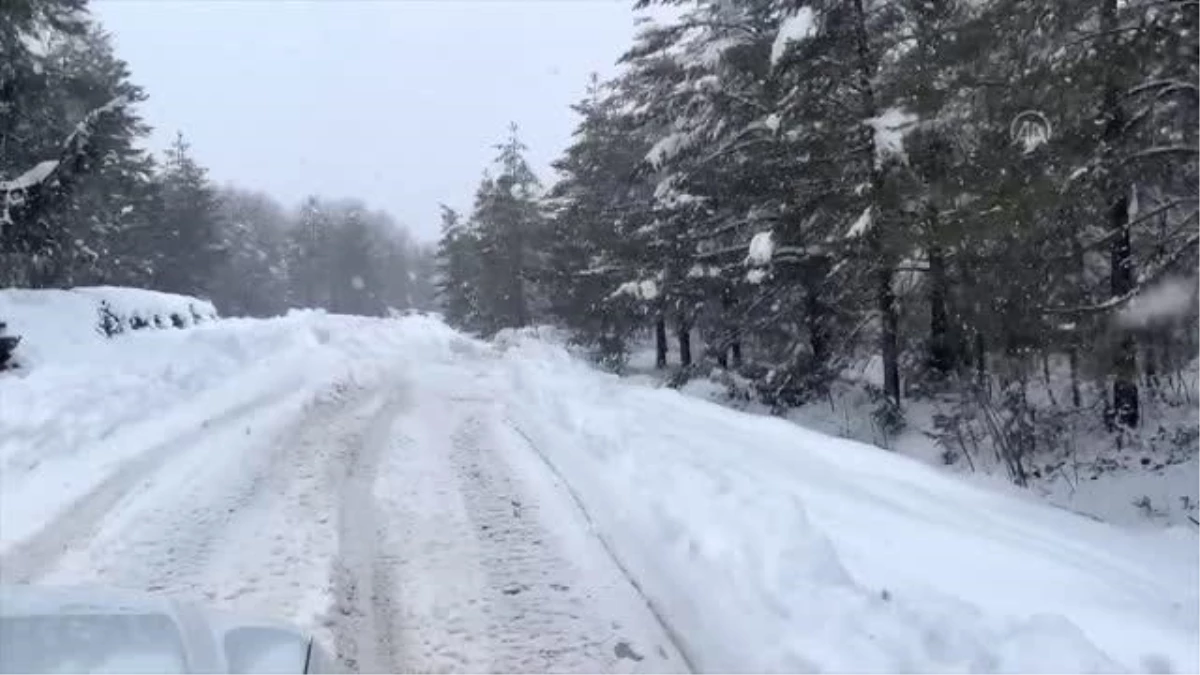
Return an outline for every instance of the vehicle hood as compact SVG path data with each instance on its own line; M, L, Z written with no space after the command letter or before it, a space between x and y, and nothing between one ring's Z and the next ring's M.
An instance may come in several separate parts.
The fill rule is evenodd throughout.
M0 585L0 672L50 672L273 673L328 672L334 664L306 633L285 623L218 611L147 594L105 589Z

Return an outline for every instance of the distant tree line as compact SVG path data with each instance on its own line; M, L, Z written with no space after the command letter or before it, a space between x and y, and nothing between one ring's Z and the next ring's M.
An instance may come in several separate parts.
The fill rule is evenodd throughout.
M677 10L670 20L643 24L616 78L591 82L572 143L555 165L557 178L545 192L515 156L516 141L505 144L495 175L486 176L468 218L447 210L439 256L442 292L449 319L484 332L537 320L564 324L608 359L619 362L633 339L652 331L662 366L673 342L683 362L737 369L763 399L784 407L820 399L849 366L867 361L877 366L879 418L899 423L903 401L914 396L955 396L974 419L992 410L1014 457L1035 444L1038 424L1027 396L1031 386L1063 376L1057 408L1102 419L1112 430L1139 427L1144 402L1197 357L1198 3L1175 0L1020 0L670 0ZM695 336L702 335L705 353L692 354Z
M0 256L0 286L47 288L102 284L129 285L210 298L225 315L269 315L297 306L322 307L337 312L382 315L393 309L431 306L432 255L385 213L369 210L362 202L311 197L291 212L265 195L213 184L181 135L161 158L142 149L150 130L135 109L147 94L132 82L128 66L114 54L110 38L87 13L86 0L5 0L0 16Z

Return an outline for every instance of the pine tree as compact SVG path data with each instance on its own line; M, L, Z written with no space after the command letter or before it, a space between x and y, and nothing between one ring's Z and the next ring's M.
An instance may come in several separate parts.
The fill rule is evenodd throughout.
M449 207L442 205L441 237L438 243L436 258L437 280L437 292L440 307L446 319L451 325L472 331L480 329L479 314L479 242L476 233L463 222L459 214Z
M586 98L573 108L582 118L575 134L575 142L554 165L559 177L546 199L547 236L540 249L544 254L544 264L536 282L548 290L548 312L576 331L580 341L597 349L607 362L619 362L624 354L627 338L645 319L623 299L613 300L613 292L631 274L626 264L632 254L629 234L639 209L650 197L650 184L636 174L649 145L639 137L636 122L620 109L620 95L614 87L605 87L594 75Z
M1143 394L1165 368L1181 368L1197 330L1180 319L1127 320L1125 310L1166 277L1195 274L1197 242L1197 9L1194 3L988 0L982 3L836 0L684 0L671 18L643 24L613 81L594 83L576 109L582 119L545 202L549 236L535 242L539 291L552 300L548 311L590 345L609 338L614 354L637 329L653 330L660 364L666 361L667 329L674 327L683 359L697 329L708 348L699 361L726 367L739 363L765 400L786 406L814 399L848 366L879 363L881 422L899 422L903 397L937 394L1003 420L1007 463L1016 481L1024 480L1025 454L1041 443L1029 391L1037 374L1050 385L1052 363L1062 357L1069 369L1071 415L1082 415L1102 402L1114 427L1137 425Z
M85 33L63 39L53 46L49 56L61 70L62 80L53 85L65 98L62 103L66 112L77 108L96 109L117 98L127 103L99 120L90 133L89 141L95 161L88 162L86 178L72 192L69 208L60 213L54 226L60 234L53 252L39 267L40 285L67 285L144 279L128 257L139 253L128 250L136 245L139 230L153 225L148 201L154 167L154 160L140 145L150 130L133 107L146 99L145 91L130 82L128 66L114 55L110 37L94 24L89 24Z
M228 243L227 255L215 270L210 284L211 300L219 307L224 316L270 316L282 313L288 308L288 276L285 261L285 253L289 223L284 208L267 195L233 188L223 188L218 195L221 208L222 240Z
M543 236L542 212L538 199L541 186L524 157L525 148L513 124L508 140L496 147L500 151L495 163L495 174L486 173L478 188L470 218L462 227L452 212L444 212L443 236L439 251L442 270L442 292L449 318L458 325L488 334L507 328L524 326L530 322L534 303L539 301L531 282L538 274L531 253L532 244Z
M161 203L153 236L155 243L153 282L158 289L171 292L204 295L208 293L213 274L226 256L226 244L221 237L222 226L220 206L215 189L208 180L206 170L191 157L189 146L179 133L166 155L158 180Z
M0 237L0 245L10 256L4 273L10 282L43 286L120 278L129 262L118 254L125 248L124 230L145 224L137 208L147 194L151 159L136 143L149 131L129 105L145 99L144 93L129 81L128 69L113 53L108 36L87 19L79 2L18 3L0 21L0 44L5 56L0 75L0 177L7 178L3 220L12 225Z

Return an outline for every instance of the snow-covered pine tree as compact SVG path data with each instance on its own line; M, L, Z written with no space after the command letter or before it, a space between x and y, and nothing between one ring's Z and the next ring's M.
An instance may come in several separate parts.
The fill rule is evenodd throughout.
M161 197L161 210L156 214L157 222L153 232L155 263L152 279L155 287L165 291L192 294L206 295L214 272L226 257L227 245L222 239L221 209L215 188L207 178L207 170L195 161L182 134L178 134L165 156L158 180Z
M288 279L285 256L289 223L285 209L268 195L226 186L218 194L221 206L222 240L228 243L228 254L215 271L210 285L211 299L226 316L269 316L283 313L288 307Z
M552 311L582 333L599 334L618 317L652 325L666 313L676 327L699 326L714 362L727 365L737 344L762 392L784 404L807 400L847 366L872 354L882 365L882 396L893 415L903 387L919 397L931 386L966 399L994 400L1016 421L1028 405L1022 393L1037 374L1050 386L1052 362L1069 363L1071 405L1080 412L1106 399L1114 423L1134 424L1138 388L1149 386L1163 368L1180 368L1197 330L1176 317L1129 324L1128 309L1140 295L1196 265L1196 6L1188 3L963 2L794 0L689 0L639 32L616 77L578 107L582 125L560 164L561 178L550 199L554 236L543 252L550 264L547 284L562 289ZM609 159L640 143L643 161L631 172ZM596 303L605 284L614 289L605 302ZM632 199L640 185L652 194ZM659 324L661 360L666 330Z
M130 83L126 65L114 56L108 36L87 18L83 2L64 2L10 3L0 21L0 92L0 178L6 183L5 219L14 223L0 238L0 248L6 252L5 279L8 283L44 286L119 278L131 268L125 231L146 224L139 208L148 199L151 160L136 143L148 130L129 104L145 99L141 89Z
M650 196L650 184L636 173L649 145L640 135L636 120L622 108L623 101L614 84L603 84L594 75L585 98L573 107L581 119L574 135L574 142L554 165L559 178L546 196L546 237L539 248L542 264L536 281L548 299L547 311L577 333L578 340L595 349L608 364L619 364L625 353L628 336L645 322L640 311L625 298L613 299L613 293L627 277L635 253L627 236L633 222L642 216Z
M496 147L499 151L494 167L495 175L485 176L480 186L469 222L478 242L478 282L474 290L478 298L479 329L487 334L501 329L526 325L531 321L533 290L529 280L534 276L530 248L542 231L542 213L539 201L541 186L524 156L526 148L519 138L516 126L512 125L507 139Z
M446 205L441 205L441 237L438 242L436 254L437 288L438 305L447 321L452 325L461 329L474 331L479 329L479 240L476 232L461 218L460 214Z
M128 66L115 55L110 38L97 24L89 22L81 35L63 36L50 42L48 56L54 66L51 86L61 110L56 114L68 125L79 110L94 110L117 98L127 102L97 120L88 137L93 159L82 168L87 174L70 193L70 206L57 212L53 228L59 233L51 253L40 261L35 274L39 286L116 282L141 278L136 261L129 258L140 230L152 225L148 209L154 165L153 157L142 147L150 129L137 114L135 105L147 99L144 90L131 83Z

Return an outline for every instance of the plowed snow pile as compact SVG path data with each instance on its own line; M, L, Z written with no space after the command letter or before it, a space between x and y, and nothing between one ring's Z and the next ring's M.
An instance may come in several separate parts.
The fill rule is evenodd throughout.
M519 336L504 350L505 395L513 422L573 488L611 549L647 592L697 666L708 671L812 671L1195 672L1198 668L1197 592L1200 563L1194 531L1129 532L1035 502L973 486L917 462L870 446L815 433L784 421L747 415L665 390L630 386L571 358L563 349Z

